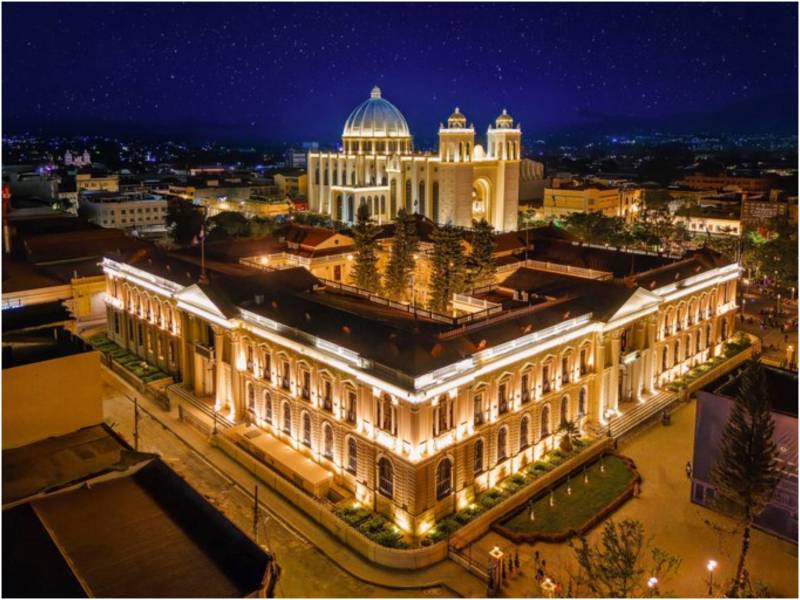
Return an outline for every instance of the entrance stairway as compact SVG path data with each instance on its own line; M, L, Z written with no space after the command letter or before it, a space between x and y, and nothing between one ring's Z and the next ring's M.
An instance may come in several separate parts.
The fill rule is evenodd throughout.
M677 393L665 390L663 390L648 398L643 403L636 403L620 415L613 418L610 423L611 436L615 438L619 438L629 432L637 426L665 409L679 398Z

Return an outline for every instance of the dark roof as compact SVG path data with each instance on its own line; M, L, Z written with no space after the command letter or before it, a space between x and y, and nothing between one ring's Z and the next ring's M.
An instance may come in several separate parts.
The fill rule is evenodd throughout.
M73 318L61 300L50 302L24 305L20 307L3 310L2 319L2 330L4 334L25 329L49 326L69 321Z
M721 254L707 247L696 250L686 252L682 258L639 274L633 279L637 284L648 290L657 289L680 280L688 278L708 270L723 266L732 262Z
M3 327L2 367L4 369L40 362L91 351L90 347L80 338L75 336L61 325L38 327L32 329L7 332L4 314Z
M768 396L773 410L797 417L798 413L798 373L794 371L763 365ZM747 363L734 372L724 375L705 386L704 391L731 398L735 398L739 391L743 373L747 366Z
M418 239L422 242L428 243L432 242L432 234L436 227L436 225L432 220L417 213L414 213L415 228ZM381 226L381 229L376 238L378 240L394 238L395 228L395 223L391 222Z
M147 242L126 235L122 230L112 229L94 229L88 230L70 231L27 236L23 243L24 249L29 261L36 264L52 263L78 259L98 258L107 253L123 253L130 250L147 246Z
M18 596L29 597L46 588L46 597L81 596L82 588L74 586L74 579L83 582L90 596L101 597L243 597L259 591L270 557L163 462L151 455L136 453L104 424L3 452L3 490L5 503L9 487L15 499L33 498L17 512L4 511L3 593L16 589ZM32 563L38 560L40 579L43 568L53 565L53 580L43 584L28 576ZM31 535L32 555L27 551L28 537L15 537L12 552L6 544L6 525ZM97 478L111 471L119 471L121 476L104 481ZM49 493L83 482L87 484L56 494Z

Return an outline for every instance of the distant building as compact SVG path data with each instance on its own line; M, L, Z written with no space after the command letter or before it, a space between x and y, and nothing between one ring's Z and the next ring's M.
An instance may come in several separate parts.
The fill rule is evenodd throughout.
M79 206L86 211L87 218L92 222L103 227L122 229L165 230L166 226L167 206L167 200L160 196L145 192L141 189L117 193L111 192L81 192L79 200Z
M32 167L24 165L3 167L3 185L7 186L12 198L16 200L28 198L36 198L45 203L50 203L58 197L58 190L59 178L50 172L37 170Z
M739 205L735 203L734 207L702 206L685 207L678 210L673 217L674 223L684 223L690 232L696 234L704 234L716 236L739 236L742 231L742 226L739 211Z
M90 191L95 191L118 192L120 188L119 181L119 175L115 173L109 173L102 171L85 171L76 173L75 178L75 186L78 192L85 190Z
M75 153L73 154L69 149L65 153L63 161L65 166L79 166L77 167L91 166L92 162L91 157L88 150L84 150L82 154Z
M287 197L294 198L301 197L305 198L308 193L308 180L306 172L301 169L284 169L274 173L274 181L279 193L283 197Z
M796 372L766 366L767 385L775 428L773 438L778 445L780 454L779 463L784 473L773 499L755 521L757 527L791 541L796 544L798 537L798 464L798 376ZM722 434L731 412L741 383L742 370L734 374L724 375L697 392L697 410L696 414L691 498L694 502L711 508L715 508L716 494L711 482L712 468L718 457Z
M519 200L520 204L525 204L539 202L543 200L545 184L544 173L544 164L528 159L522 159L520 162L520 169Z
M684 178L682 182L690 188L704 190L728 190L754 192L762 192L769 191L772 186L773 178L765 177L747 177L731 175L715 175L693 174Z
M577 182L562 183L558 180L554 180L554 187L548 187L544 188L543 212L546 219L555 219L565 217L572 213L600 212L604 215L610 217L621 217L626 216L623 209L620 189L598 183Z
M289 168L296 168L305 169L307 165L307 150L299 150L291 147L285 154L285 165Z
M764 194L754 195L743 195L741 207L741 219L743 227L747 229L752 228L757 228L768 227L772 225L772 221L777 217L786 217L788 210L788 203L785 199L781 200L779 190L772 190L768 197Z
M438 151L434 154L415 151L409 126L399 109L384 98L376 85L368 98L354 109L345 122L342 135L342 151L310 151L308 157L308 195L310 209L330 216L335 221L353 223L359 206L366 205L372 217L380 224L390 222L401 209L427 217L437 223L449 222L459 226L470 227L473 220L487 219L499 232L516 229L518 221L518 204L521 146L521 128L504 109L487 131L485 147L476 143L476 129L457 108L438 130Z

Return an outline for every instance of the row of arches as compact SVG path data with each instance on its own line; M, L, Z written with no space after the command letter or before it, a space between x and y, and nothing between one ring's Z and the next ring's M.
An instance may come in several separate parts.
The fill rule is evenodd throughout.
M162 299L157 295L148 293L126 283L122 283L121 290L117 280L112 280L110 295L122 303L123 308L133 315L174 335L178 335L176 312L168 300Z

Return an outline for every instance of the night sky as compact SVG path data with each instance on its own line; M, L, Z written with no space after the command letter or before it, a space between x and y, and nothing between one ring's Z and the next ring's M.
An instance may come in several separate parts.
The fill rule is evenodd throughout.
M349 113L378 83L385 97L401 108L418 140L431 137L457 104L482 133L504 106L520 122L527 135L619 116L660 124L666 115L713 113L742 105L757 121L761 97L797 98L797 4L410 4L3 4L3 133L19 131L166 135L198 139L334 141Z

